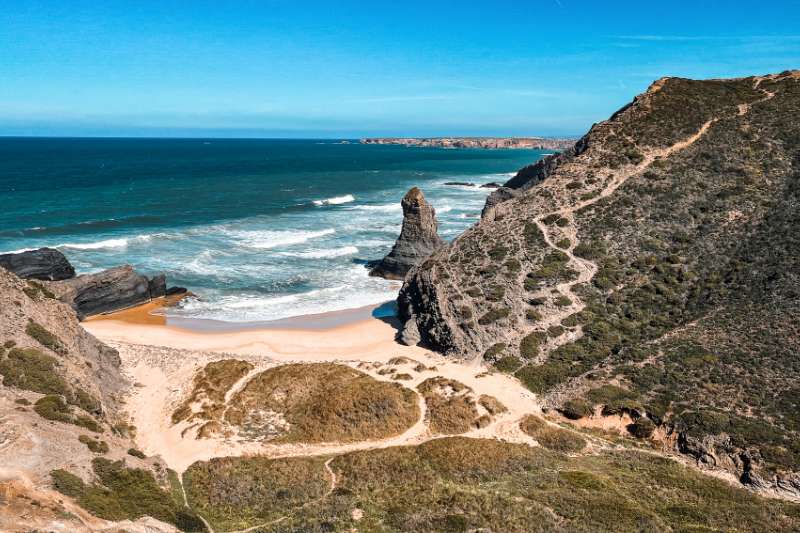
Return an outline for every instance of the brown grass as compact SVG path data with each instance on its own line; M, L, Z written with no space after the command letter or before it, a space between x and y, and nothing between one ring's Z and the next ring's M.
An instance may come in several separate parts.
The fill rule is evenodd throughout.
M384 438L400 434L413 425L420 415L415 393L399 384L379 381L363 373L343 365L324 363L320 364L290 364L269 369L253 377L241 391L233 396L224 421L247 430L259 429L249 427L254 420L262 419L271 413L288 423L288 427L274 439L279 442L348 442Z
M417 388L424 396L427 406L427 419L430 429L435 433L451 435L465 433L476 425L479 417L472 389L457 381L438 376L424 380Z
M527 415L520 423L521 430L538 441L540 445L548 449L565 453L572 453L580 451L585 448L586 442L582 437L570 431L550 426L545 421L538 417L533 415Z
M220 417L225 407L224 402L225 394L234 384L248 373L254 366L250 363L239 360L223 360L209 363L195 375L193 391L179 407L172 413L172 423L176 424L184 420L193 420L197 419L212 420ZM199 412L195 412L193 406L201 405Z

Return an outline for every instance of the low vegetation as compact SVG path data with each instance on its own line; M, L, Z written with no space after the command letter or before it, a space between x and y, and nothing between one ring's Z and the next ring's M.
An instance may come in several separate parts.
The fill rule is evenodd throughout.
M527 415L520 423L520 427L522 431L534 438L543 446L548 449L559 452L568 453L573 453L581 451L586 445L586 441L579 435L571 431L555 427L548 424L542 419L534 415Z
M319 459L294 459L231 458L193 465L184 477L190 502L220 531L261 525L258 530L269 533L292 531L368 531L435 532L499 531L517 533L560 531L793 531L800 527L800 505L761 498L672 461L636 451L606 452L572 457L542 448L491 440L453 437L433 440L418 446L407 446L348 453L334 458L330 465L337 478L336 489L326 495L329 480Z
M400 384L380 381L344 365L323 363L318 364L292 364L275 367L255 375L245 386L231 398L224 421L254 438L271 438L276 442L348 442L384 438L402 433L416 422L420 415L416 393Z
M245 361L231 359L212 362L208 364L194 376L192 393L186 399L172 414L172 423L176 424L184 420L214 420L220 417L225 408L225 395L227 391L253 368L252 364Z
M252 457L248 458L219 458L192 464L183 477L187 499L191 507L208 520L216 531L240 530L277 520L307 504L323 497L329 488L331 482L324 468L325 457L273 459Z
M113 462L103 458L95 458L92 463L97 482L89 484L66 470L55 470L50 473L54 488L65 495L75 499L80 506L95 516L111 521L134 520L143 516L149 516L174 525L182 531L193 532L206 531L205 526L198 517L159 485L151 471L137 468L127 468L122 460Z
M433 378L429 378L418 385L418 389L425 399L427 408L426 417L430 430L435 433L451 435L464 433L472 429L476 425L479 415L472 389L458 381L438 376Z

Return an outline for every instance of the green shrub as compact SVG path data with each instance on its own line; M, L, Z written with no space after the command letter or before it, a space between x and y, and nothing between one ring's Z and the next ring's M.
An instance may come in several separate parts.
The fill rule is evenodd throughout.
M641 417L627 427L628 431L634 436L638 438L649 438L653 433L656 427L654 423L649 418Z
M4 360L0 361L0 373L3 377L3 384L8 387L14 387L44 394L56 394L65 395L69 394L69 388L65 381L56 372L57 361L54 357L47 355L36 349L32 348L25 349L13 348Z
M555 326L550 326L547 331L548 336L553 337L553 338L561 336L564 332L565 331L564 327L563 327L559 325L553 325Z
M572 305L572 301L567 296L563 295L561 295L554 300L554 304L559 307L566 307Z
M127 452L130 456L136 457L140 459L146 459L147 456L141 451L135 448L129 448Z
M65 495L73 498L77 498L83 494L86 488L85 483L77 476L63 469L58 469L50 472L53 483L53 487L59 492Z
M579 325L578 314L573 314L566 317L561 321L561 325L565 327L575 327Z
M558 361L548 361L540 365L529 365L518 370L515 374L527 388L536 393L541 394L547 392L554 386L562 382L573 375L572 366L566 363Z
M562 414L567 418L574 420L591 416L593 411L589 403L582 399L570 399L564 403L561 409Z
M541 320L542 318L542 314L534 309L529 309L527 310L526 311L526 318L531 321L536 322Z
M56 395L47 395L36 401L34 405L34 411L45 419L55 421L67 423L72 423L73 419L71 409L62 396Z
M540 343L546 339L546 334L541 331L534 331L521 339L519 349L521 357L525 359L531 359L537 357L539 354Z
M100 483L88 485L72 474L62 470L56 470L51 473L54 488L65 495L75 498L80 506L90 513L102 519L114 521L135 520L143 516L149 516L174 525L182 531L195 532L206 531L204 524L194 512L175 501L170 494L159 486L151 472L147 470L126 468L123 461L112 462L104 458L95 458L92 462L94 472Z
M43 346L50 349L59 354L65 355L67 351L60 339L42 326L34 321L30 320L26 327L26 333Z
M564 249L568 249L571 245L571 241L567 238L563 238L558 241L554 244L559 248Z
M485 351L483 356L484 360L488 360L490 361L496 359L498 355L499 355L505 350L507 345L504 343L496 343L490 347Z
M489 311L479 318L478 323L481 325L488 325L505 318L509 316L510 312L509 308L494 308Z
M78 439L81 443L85 444L93 453L103 454L108 453L109 449L108 444L104 441L94 439L86 435L80 435Z
M518 357L512 356L505 356L498 360L494 364L495 368L503 372L510 373L514 372L521 367L523 363Z

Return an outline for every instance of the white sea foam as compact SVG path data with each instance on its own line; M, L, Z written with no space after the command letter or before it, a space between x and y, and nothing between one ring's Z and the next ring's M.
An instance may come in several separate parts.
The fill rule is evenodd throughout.
M352 255L358 253L358 248L354 246L345 246L340 248L326 249L313 250L302 252L283 252L278 255L289 257L294 257L312 259L334 258Z
M63 248L77 250L91 250L114 249L119 249L126 248L129 244L147 242L151 240L152 235L141 235L134 237L110 239L84 243L63 243L55 246L55 248Z
M23 253L28 251L32 251L37 249L39 248L24 248L20 249L0 252L0 255L5 254L16 254Z
M373 205L361 205L352 207L353 210L368 211L386 212L390 212L401 211L402 207L399 201L391 204Z
M308 241L335 233L335 229L330 228L318 231L292 230L281 231L265 230L233 231L229 233L239 242L237 243L248 248L261 249L270 249L283 246L289 246L304 243Z
M336 205L353 202L355 201L355 197L351 194L320 200L314 200L313 204L317 206Z

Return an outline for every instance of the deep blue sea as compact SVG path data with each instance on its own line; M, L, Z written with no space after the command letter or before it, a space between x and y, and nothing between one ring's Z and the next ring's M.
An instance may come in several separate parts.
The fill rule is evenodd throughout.
M518 169L547 153L528 150L453 150L371 145L327 140L123 139L64 139L0 138L0 253L47 246L61 249L82 274L128 263L147 274L165 271L170 285L186 286L200 297L169 311L174 315L230 321L262 321L363 306L394 299L399 284L369 277L363 263L387 254L399 232L402 218L399 200L411 186L419 186L436 209L443 238L452 239L476 221L489 189L445 186L446 181L503 182Z

